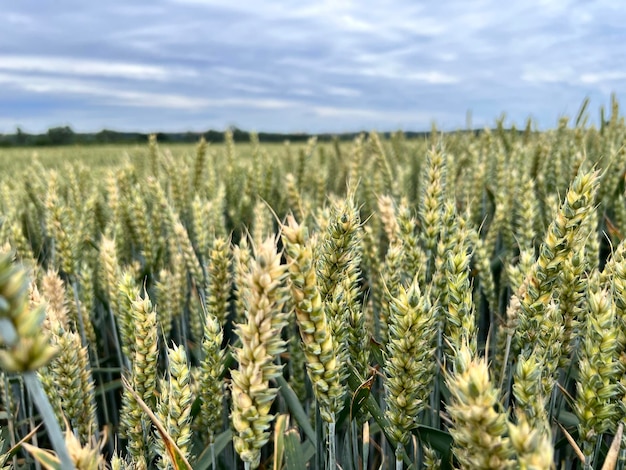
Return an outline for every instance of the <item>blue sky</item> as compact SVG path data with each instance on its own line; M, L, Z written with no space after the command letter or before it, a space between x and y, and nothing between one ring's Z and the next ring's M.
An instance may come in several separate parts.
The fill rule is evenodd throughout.
M70 125L79 132L109 128L121 130L165 131L223 129L231 125L258 131L284 131L335 132L361 130L427 130L433 120L443 129L464 128L469 109L475 126L491 125L502 112L520 126L531 115L540 128L552 127L561 115L574 115L585 97L589 95L594 118L600 105L607 104L612 91L622 98L626 92L626 10L616 1L533 0L351 1L347 0L223 1L208 0L66 1L17 0L4 2L0 22L0 132L13 132L18 125L28 132L41 132L52 126Z

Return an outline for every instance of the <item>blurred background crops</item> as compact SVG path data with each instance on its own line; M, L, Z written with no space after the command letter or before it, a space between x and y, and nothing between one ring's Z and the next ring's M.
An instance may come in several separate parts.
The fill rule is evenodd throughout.
M57 354L36 372L62 428L70 428L78 443L67 444L78 468L151 468L553 468L624 468L622 425L625 416L626 316L626 203L624 194L626 125L615 102L599 128L586 125L586 110L546 132L497 127L480 133L459 132L410 141L399 131L386 140L373 132L346 143L265 145L253 137L249 144L199 142L196 146L161 146L154 138L139 148L101 147L0 150L0 249L27 269L32 280L28 293L29 308L46 312L41 328ZM3 463L10 468L33 468L37 453L19 444L24 437L38 448L50 448L50 440L25 389L24 373L25 367L6 367L1 379ZM4 349L15 365L16 349L4 339ZM76 460L75 448L83 448L83 464Z

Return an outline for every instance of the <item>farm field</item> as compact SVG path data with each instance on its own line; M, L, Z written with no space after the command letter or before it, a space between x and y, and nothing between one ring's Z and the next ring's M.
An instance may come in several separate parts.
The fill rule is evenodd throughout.
M478 134L457 132L411 141L398 132L386 140L373 131L350 142L287 144L234 143L229 133L225 143L167 146L152 139L140 148L119 146L0 149L0 340L1 468L66 467L68 459L80 468L146 469L150 468L379 469L625 468L626 356L626 123L614 101L612 112L600 127L586 125L585 112L545 132L505 130L501 125Z

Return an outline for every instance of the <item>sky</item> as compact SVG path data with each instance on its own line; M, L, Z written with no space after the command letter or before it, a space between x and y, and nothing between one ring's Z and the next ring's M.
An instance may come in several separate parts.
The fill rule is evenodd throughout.
M222 129L233 126L248 130L275 132L340 132L366 130L428 130L434 121L441 130L465 128L469 111L473 127L491 126L505 112L507 123L523 126L529 116L541 130L555 125L560 116L574 117L584 98L589 96L591 117L596 119L600 105L608 105L612 91L620 98L626 94L626 10L617 1L561 0L443 0L439 1L389 0L373 1L327 0L243 0L237 1L197 0L73 1L3 0L0 18L0 133L14 132L18 126L28 132L42 132L50 127L68 125L81 132L109 129L147 132Z

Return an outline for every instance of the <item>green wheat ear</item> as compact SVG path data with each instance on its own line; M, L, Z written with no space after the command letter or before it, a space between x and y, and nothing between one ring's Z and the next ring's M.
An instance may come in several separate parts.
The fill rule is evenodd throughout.
M130 302L130 315L133 319L133 337L135 341L130 360L130 381L134 390L144 402L154 409L156 405L157 365L159 352L158 347L158 338L157 315L149 299L140 297L136 290L133 298ZM122 397L121 428L121 435L128 439L127 450L133 462L141 468L146 468L151 459L150 452L151 437L149 432L150 428L150 421L133 396L128 390L124 389Z
M292 297L294 301L296 316L306 360L307 370L315 396L318 401L322 418L327 422L335 422L336 417L343 407L343 397L346 391L343 372L338 361L340 346L330 327L328 320L325 314L316 274L312 244L307 229L302 225L298 224L293 216L288 216L286 225L282 226L282 234L288 265Z
M618 403L622 393L619 382L623 373L618 354L618 328L614 302L608 291L597 289L596 281L592 280L590 291L587 295L587 308L585 319L581 329L580 345L579 379L576 385L577 393L574 410L579 419L578 428L586 463L597 461L595 450L597 441L603 433L615 431L615 423L619 422L621 414Z
M518 466L522 469L552 469L553 461L554 450L551 443L551 435L542 429L532 429L524 415L519 415L517 424L508 423L508 428L510 443L516 454Z
M53 343L57 348L59 353L39 374L47 394L51 397L51 401L59 422L67 421L83 445L88 444L97 431L97 424L95 394L94 385L87 348L82 346L80 336L76 333L65 330L59 322L55 322L49 327L52 333Z
M246 311L246 322L236 326L236 332L241 341L241 347L233 349L239 365L237 369L231 371L232 378L231 387L232 398L231 419L234 429L233 443L236 451L244 462L247 468L256 468L260 465L261 449L268 441L270 436L269 428L274 417L269 413L278 389L271 388L269 382L280 374L282 367L275 364L276 358L286 350L285 342L281 338L281 331L288 321L282 307L285 302L285 266L280 263L280 255L276 250L276 242L271 238L267 238L257 249L246 283L249 287L244 300Z
M401 460L403 450L400 446L408 444L413 429L417 426L419 414L426 408L435 376L435 362L431 360L436 347L436 317L432 315L429 295L420 293L416 277L408 290L400 286L395 298L391 299L391 305L389 323L389 340L387 344L386 359L384 368L386 377L385 386L387 405L386 416L391 425L391 434L399 444L396 454L396 459Z
M362 233L359 211L353 199L353 195L349 194L346 200L338 202L332 210L328 225L322 236L316 253L318 257L316 271L319 290L328 324L340 347L338 359L345 367L349 361L360 372L365 374L368 361L368 351L362 341L365 335L364 318L360 305L358 288L361 278L360 264L362 256L362 249L361 245Z
M452 395L448 410L453 426L450 432L454 441L453 451L462 468L502 469L513 468L513 451L508 433L506 414L499 410L499 398L497 390L491 383L487 364L485 360L475 358L472 351L467 345L463 345L456 355L454 367L454 372L450 374L446 381Z
M191 427L191 413L193 398L191 387L191 375L185 350L181 345L173 348L168 348L167 355L168 364L166 377L160 381L160 397L156 405L157 415L169 435L185 457L189 457L192 436ZM162 456L166 455L164 442L157 438L155 445L158 455ZM161 459L157 463L162 470L171 468L169 459Z
M549 227L544 241L539 251L539 256L519 290L517 295L520 301L520 309L517 321L516 333L513 338L513 357L525 349L532 350L537 341L536 336L537 331L531 324L543 315L545 308L559 284L562 265L570 255L582 227L590 213L598 187L598 172L579 174L572 184L561 207Z
M224 361L225 351L221 349L223 340L223 330L218 320L211 312L207 311L204 332L204 339L202 343L202 351L203 357L200 364L199 388L200 412L197 421L198 428L203 435L208 435L210 445L214 443L214 438L222 428L222 407L224 399L224 385L222 376L224 368Z
M4 371L22 374L32 400L39 410L46 427L53 446L64 468L73 469L74 465L68 451L58 422L55 418L54 412L40 380L34 371L48 364L57 353L57 349L50 344L48 335L41 329L45 314L42 306L31 309L28 294L29 284L26 273L12 262L11 254L2 254L0 258L0 347L0 366Z
M47 364L56 353L56 349L50 345L49 336L42 331L41 326L46 316L42 305L31 310L28 297L28 291L29 285L26 272L14 265L10 255L0 255L0 345L4 346L0 351L0 367L9 372L24 372L33 371Z

